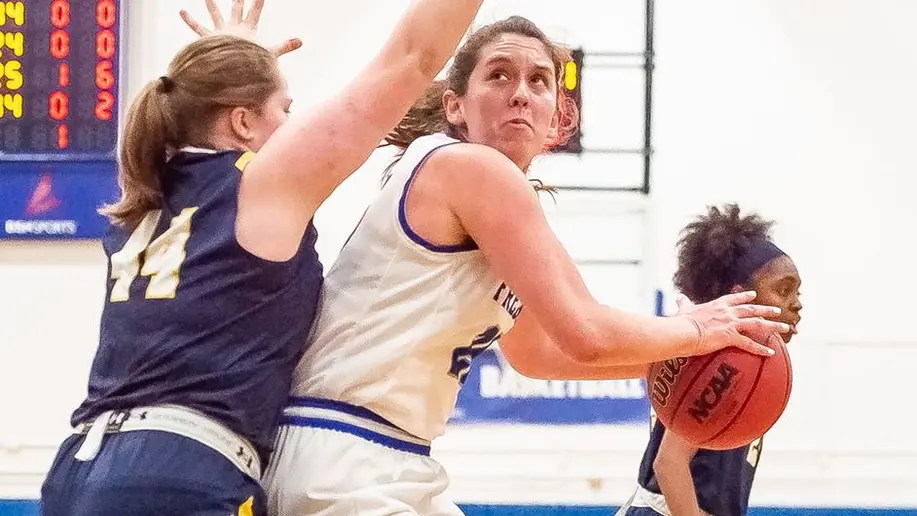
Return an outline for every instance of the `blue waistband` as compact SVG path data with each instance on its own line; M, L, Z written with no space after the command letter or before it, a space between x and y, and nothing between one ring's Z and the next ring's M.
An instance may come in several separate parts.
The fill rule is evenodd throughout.
M386 447L409 453L426 456L430 456L430 443L414 436L398 427L384 418L365 408L338 401L311 397L293 397L289 401L281 420L281 425L304 427L321 428L350 434Z

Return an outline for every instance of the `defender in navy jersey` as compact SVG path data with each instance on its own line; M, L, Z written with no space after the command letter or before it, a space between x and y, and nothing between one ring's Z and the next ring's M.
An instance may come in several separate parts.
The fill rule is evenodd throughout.
M112 222L103 242L109 273L99 344L90 374L88 396L72 415L73 435L62 444L41 490L43 516L133 515L260 515L266 511L260 480L290 387L291 371L304 351L322 287L322 268L315 250L316 232L311 222L316 209L338 184L353 172L438 73L480 7L481 0L415 0L371 65L342 91L306 115L287 120L291 102L276 57L302 45L295 39L271 51L251 42L263 2L257 0L244 20L242 0L234 1L231 25L225 26L213 0L206 1L219 34L190 44L175 56L166 75L146 85L128 112L119 163L120 201L101 210ZM183 19L202 36L211 34L183 11Z
M273 428L285 400L276 394L288 389L293 367L299 358L315 313L322 280L322 268L315 250L316 231L310 222L295 257L285 262L266 261L242 248L236 240L235 231L240 180L251 153L184 148L168 162L161 209L148 212L134 230L112 226L102 242L109 261L109 284L100 327L100 344L90 373L88 397L72 416L72 425L91 420L104 411L158 404L180 405L211 416L250 441L261 459L265 461L273 440Z
M101 443L88 437L95 429L118 434L96 461L71 462L66 469L85 471L101 467L115 476L123 466L116 461L132 461L132 451L157 450L143 455L144 463L135 465L152 472L175 468L173 479L163 479L153 495L194 513L195 501L208 489L199 473L208 469L225 474L212 477L226 489L218 503L234 511L244 505L264 504L255 482L269 454L278 417L289 386L293 366L300 357L315 314L323 272L315 249L316 231L310 223L298 250L292 259L280 263L262 259L239 246L235 234L240 178L252 154L238 151L217 152L191 148L181 150L167 163L161 208L147 213L134 230L112 225L102 243L109 260L109 280L100 328L100 343L91 369L88 397L71 416L76 433L64 444L65 456L92 459ZM107 495L122 514L138 514L159 504L129 485L119 486ZM83 484L62 485L52 487L69 493L64 497L78 506L98 495ZM171 430L179 437L139 435L128 430ZM53 496L45 496L45 506L54 511Z
M770 241L769 231L772 223L754 215L741 216L739 207L733 204L721 208L711 207L706 215L687 225L679 242L679 261L674 284L689 299L702 302L732 291L751 289L757 291L760 302L781 308L779 319L791 326L791 331L783 336L788 343L796 332L802 306L799 299L800 277L793 261ZM672 433L653 417L650 439L639 468L638 487L631 500L617 512L619 516L691 515L740 516L747 514L750 494L763 443L763 437L742 448L721 451L698 449Z

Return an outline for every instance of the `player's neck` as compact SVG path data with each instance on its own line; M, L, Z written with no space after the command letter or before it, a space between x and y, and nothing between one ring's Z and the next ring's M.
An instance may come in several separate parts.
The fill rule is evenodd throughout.
M239 141L239 139L233 136L221 134L212 134L201 146L205 148L212 149L218 151L252 151L252 149L244 143Z

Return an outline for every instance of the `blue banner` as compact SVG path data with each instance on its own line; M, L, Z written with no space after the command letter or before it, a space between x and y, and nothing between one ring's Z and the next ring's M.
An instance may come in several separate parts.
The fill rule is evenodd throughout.
M636 424L645 425L649 418L649 404L644 380L580 381L548 380L535 380L522 376L511 368L497 349L491 347L473 360L471 370L460 392L456 409L450 424L484 424L503 423L549 425Z
M71 239L100 238L106 229L108 221L96 212L102 204L117 200L119 193L116 177L116 165L114 161L99 161L95 162L0 162L0 239Z

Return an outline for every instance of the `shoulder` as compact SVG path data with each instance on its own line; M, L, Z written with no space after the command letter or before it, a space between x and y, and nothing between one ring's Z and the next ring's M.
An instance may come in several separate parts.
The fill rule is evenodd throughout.
M541 204L536 192L522 170L511 160L500 151L483 145L460 143L441 148L430 157L426 166L427 181L433 181L440 200L463 220L470 218L493 217L498 213L511 212L521 217L525 214L541 214Z
M509 158L499 151L489 146L471 143L458 142L453 144L440 146L432 155L430 160L445 168L452 168L471 165L484 166L499 168L512 167L520 170Z
M524 188L527 192L531 189L524 173L516 164L501 152L488 146L468 143L459 143L440 147L428 157L425 167L434 171L438 180L452 187L460 189L468 188L477 189L493 187L502 189L509 188Z

